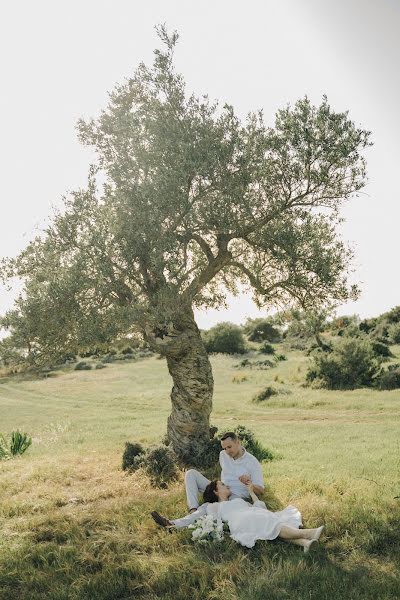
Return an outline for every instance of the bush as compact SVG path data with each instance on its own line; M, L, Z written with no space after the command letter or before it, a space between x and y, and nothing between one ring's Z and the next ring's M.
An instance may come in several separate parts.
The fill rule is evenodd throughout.
M21 431L17 430L12 432L9 441L2 435L0 435L0 459L5 459L14 456L21 455L31 446L32 442L32 438L25 433L19 432Z
M113 354L109 353L109 354L105 356L101 359L101 363L107 364L110 363L114 362L115 358Z
M244 359L234 366L234 368L245 368L252 369L254 368L260 370L265 370L271 368L272 368L276 365L272 361L267 359L263 360L250 361L249 359Z
M203 333L203 339L207 352L213 353L242 354L246 352L245 338L240 327L232 323L226 322L217 325Z
M400 323L394 323L389 326L388 331L389 339L391 343L396 344L400 344Z
M375 378L380 374L380 363L375 354L372 345L368 339L344 338L334 345L331 353L324 353L320 352L314 355L314 366L309 369L306 376L307 382L319 381L322 386L331 389L353 389L373 385Z
M272 387L268 386L262 390L254 395L252 399L253 402L258 403L262 402L268 399L274 395L278 394L278 391Z
M287 357L283 354L277 354L274 356L274 360L278 362L285 361L287 360Z
M177 479L179 471L175 454L169 447L162 445L149 449L144 457L141 465L146 473L150 478L151 484L156 487L166 488L170 482Z
M120 352L122 353L120 354L133 354L134 352L133 348L130 346L126 346L122 348Z
M394 356L390 350L390 349L386 343L384 343L377 341L372 341L372 348L375 355L384 358L389 358Z
M377 383L379 390L390 390L400 388L400 365L397 364L389 366L387 370L382 373L378 379Z
M259 348L259 352L261 353L270 355L275 354L275 349L270 343L266 342L264 342Z
M76 364L74 370L90 370L92 369L92 365L87 364L85 361L81 361Z
M274 456L272 452L266 448L264 448L261 444L255 437L254 433L243 425L239 425L233 430L240 439L244 448L259 460L260 462L266 460L272 460Z
M140 467L144 457L145 451L142 445L138 443L125 442L125 450L123 454L122 463L122 470L135 471Z
M95 369L98 370L106 368L106 365L102 363L98 363L97 365L96 363Z
M269 319L258 318L256 319L248 319L244 327L245 332L247 335L249 340L255 342L259 342L266 341L276 343L281 340L281 333L277 328L273 326Z

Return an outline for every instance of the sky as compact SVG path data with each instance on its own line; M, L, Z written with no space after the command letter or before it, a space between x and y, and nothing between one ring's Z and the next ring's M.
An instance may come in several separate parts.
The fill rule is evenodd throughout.
M164 22L170 30L177 29L181 37L175 55L177 69L185 76L188 91L231 103L242 118L251 110L263 109L266 122L272 125L276 111L306 95L317 105L325 93L334 111L347 110L356 124L371 131L374 146L367 151L369 183L360 196L350 201L344 209L343 237L351 243L355 253L353 281L359 283L362 291L360 300L339 307L338 314L358 314L363 318L379 314L400 303L400 279L397 274L400 209L397 175L400 163L399 77L400 51L400 0L229 0L191 2L187 0L149 0L145 3L132 0L20 0L2 4L0 21L1 83L0 106L1 133L0 140L1 179L0 198L0 256L16 256L47 222L55 207L61 207L64 195L85 185L92 152L78 143L75 126L78 118L96 117L107 102L107 92L132 74L140 61L151 62L153 50L159 45L154 26ZM220 321L243 322L246 318L261 315L247 294L236 298L229 297L227 309L196 312L199 327L207 328ZM0 287L0 315L10 308L18 289L17 285L9 292Z

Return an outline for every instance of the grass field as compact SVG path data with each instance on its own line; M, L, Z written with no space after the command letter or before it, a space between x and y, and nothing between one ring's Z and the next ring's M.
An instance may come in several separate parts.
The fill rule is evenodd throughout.
M166 490L153 489L142 472L127 476L120 468L125 440L149 444L158 442L165 432L171 383L165 361L152 358L136 362L114 363L99 371L66 371L48 379L0 378L0 432L7 433L19 428L33 436L33 445L22 458L0 462L0 599L49 600L165 599L316 600L381 600L400 599L400 500L394 497L400 496L400 391L382 392L367 390L332 392L301 387L308 360L302 353L290 352L288 360L267 371L234 369L237 359L219 355L212 359L215 382L213 422L221 431L242 424L253 430L261 442L278 456L274 461L262 464L268 487L266 501L273 510L290 503L301 509L305 526L327 525L317 554L305 557L300 548L279 541L259 543L250 551L229 540L206 548L192 544L188 530L169 534L155 525L148 513L155 509L171 517L185 513L183 478ZM250 402L253 394L268 383L282 392L261 405Z

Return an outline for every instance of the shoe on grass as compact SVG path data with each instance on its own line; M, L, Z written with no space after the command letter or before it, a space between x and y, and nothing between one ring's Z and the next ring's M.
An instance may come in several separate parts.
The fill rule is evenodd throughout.
M155 522L162 527L166 528L170 528L174 527L173 523L172 523L167 519L155 511L152 511L151 514L152 517Z

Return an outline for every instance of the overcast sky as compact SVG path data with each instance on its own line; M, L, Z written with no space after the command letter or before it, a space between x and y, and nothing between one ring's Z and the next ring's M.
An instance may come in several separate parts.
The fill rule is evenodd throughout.
M343 236L354 245L356 257L355 281L361 283L362 295L358 302L341 307L340 313L358 313L363 317L376 315L400 303L399 253L400 215L397 180L400 162L399 79L400 51L400 0L264 0L230 1L148 0L142 3L131 0L22 0L2 4L0 32L1 70L0 119L1 191L0 257L16 255L45 223L54 206L61 206L63 194L85 185L91 154L77 142L75 124L78 118L96 116L107 101L107 92L133 72L139 61L152 62L152 51L159 44L153 26L164 22L181 33L176 55L177 68L184 74L188 90L232 103L241 116L254 109L263 108L266 121L272 125L276 110L307 94L315 104L326 94L335 111L348 110L356 124L372 131L374 146L367 151L369 183L363 194L345 206ZM221 320L239 322L258 313L248 297L230 300L229 310L201 312L197 316L200 327L208 327ZM1 290L0 314L11 306L13 294Z

